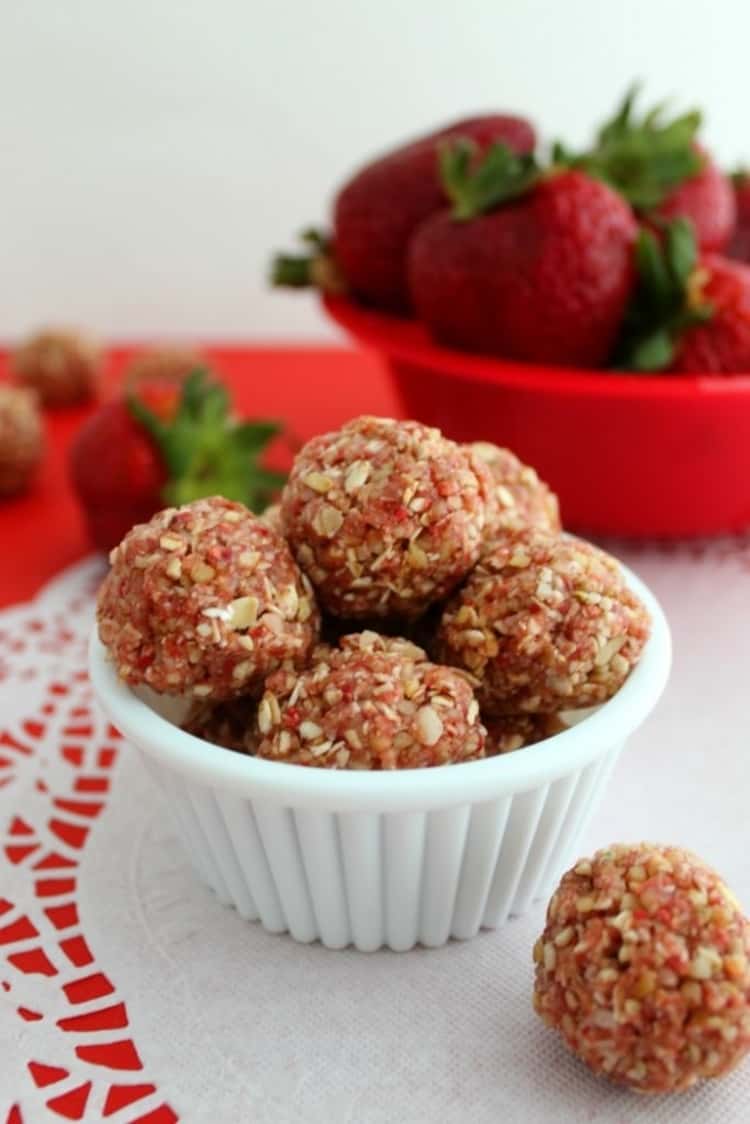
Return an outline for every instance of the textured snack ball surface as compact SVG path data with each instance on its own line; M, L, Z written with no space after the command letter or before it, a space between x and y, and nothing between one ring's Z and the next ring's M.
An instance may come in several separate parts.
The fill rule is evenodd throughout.
M14 495L26 488L42 457L44 445L43 426L34 393L26 389L0 384L0 496Z
M485 549L508 531L521 531L528 528L535 528L553 533L558 533L561 529L558 497L531 467L525 464L511 451L488 442L475 442L467 447L486 465L492 477L496 502L484 530Z
M101 350L97 344L80 333L62 330L51 330L38 333L17 348L12 357L12 367L16 381L35 391L44 405L55 406L71 404L91 397L96 389L102 364Z
M284 540L241 505L216 496L158 513L149 523L135 526L110 557L111 569L100 590L97 612L99 632L121 678L131 685L145 684L157 691L220 700L259 692L264 678L287 661L301 667L318 637L319 616L310 584L298 569Z
M626 584L617 562L603 551L581 540L558 537L534 530L508 535L486 555L445 609L438 632L437 651L442 662L465 668L481 682L476 691L486 714L551 713L603 703L616 693L639 658L649 632L648 612Z
M299 453L282 497L282 515L286 534L299 562L317 589L322 606L335 615L356 619L397 615L413 618L451 591L479 559L483 530L495 503L489 471L470 450L444 438L439 431L414 422L364 416L348 422L341 430L312 439Z
M598 852L566 873L549 904L545 930L533 949L536 966L534 1007L546 1024L558 1030L569 1048L595 1071L643 1093L660 1093L687 1089L700 1079L717 1077L731 1070L750 1049L750 924L722 880L697 857L677 847L620 843Z
M366 770L418 768L476 759L484 756L485 731L479 717L479 708L468 680L458 671L430 663L423 651L408 641L367 632L342 637L338 648L319 646L309 669L297 675L284 670L269 678L258 711L259 742L258 757L323 768Z

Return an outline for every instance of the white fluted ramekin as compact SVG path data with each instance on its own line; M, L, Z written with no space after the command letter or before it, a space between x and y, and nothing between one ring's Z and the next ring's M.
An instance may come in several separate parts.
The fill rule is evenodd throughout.
M626 581L651 611L652 632L640 662L616 696L564 732L515 753L474 762L423 769L376 772L334 771L261 760L211 746L174 725L175 701L135 692L119 681L97 636L91 637L90 668L94 690L109 719L142 754L160 786L195 870L224 904L233 904L243 918L260 921L271 932L289 932L298 942L321 941L326 947L407 950L415 945L440 946L450 938L466 939L524 912L533 900L546 895L570 860L624 743L654 707L667 682L671 658L670 634L663 612L650 591L626 569Z

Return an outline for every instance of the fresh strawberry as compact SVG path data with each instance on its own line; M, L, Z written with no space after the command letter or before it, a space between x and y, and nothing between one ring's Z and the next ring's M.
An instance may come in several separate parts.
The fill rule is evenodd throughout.
M695 138L701 123L701 113L693 111L670 120L664 118L664 106L657 106L639 120L634 115L634 104L639 89L636 85L627 94L616 114L602 126L591 149L579 156L572 156L560 145L555 146L555 157L559 162L580 168L604 180L623 194L644 221L656 221L684 217L692 220L700 249L707 251L721 251L727 244L735 224L735 202L730 182Z
M148 520L160 505L162 491L167 481L166 467L153 441L133 417L125 400L116 399L102 405L81 428L71 449L70 467L73 486L84 509L91 539L98 548L106 551L115 546L134 524Z
M737 220L728 251L728 257L750 263L750 174L744 170L740 170L731 176L734 192L737 215Z
M206 495L219 494L245 503L253 510L262 510L284 479L258 465L258 458L280 427L270 422L238 422L230 415L227 391L201 371L194 372L181 388L159 379L139 384L136 395L111 401L100 407L81 428L71 449L70 466L72 482L84 511L93 543L105 552L117 544L134 523L144 521L166 504L181 504Z
M616 361L621 368L639 371L663 371L724 374L750 373L750 267L716 255L698 255L694 233L688 220L680 219L669 224L660 238L646 228L640 232L636 252L638 283L625 319Z
M418 225L447 202L438 172L439 145L447 140L463 137L473 142L479 153L495 142L504 142L512 150L519 153L531 152L536 144L533 127L521 118L503 115L487 115L460 121L403 146L366 165L340 189L334 205L334 230L331 246L313 246L318 252L309 257L298 258L285 256L277 258L272 279L279 284L316 284L330 290L331 267L322 263L326 253L333 256L337 268L334 285L344 279L346 287L361 301L386 310L403 313L409 311L410 303L406 275L406 256L409 239Z
M637 229L631 210L619 195L600 182L575 169L541 176L531 156L516 156L504 145L493 146L476 168L469 147L461 142L444 150L442 164L444 181L455 206L428 219L412 238L409 255L409 279L416 312L438 341L457 347L521 360L592 367L605 363L618 332L633 282L632 247Z

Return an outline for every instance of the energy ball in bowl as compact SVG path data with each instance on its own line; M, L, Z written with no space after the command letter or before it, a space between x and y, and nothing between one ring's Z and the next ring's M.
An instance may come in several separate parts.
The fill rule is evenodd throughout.
M424 652L409 642L365 632L342 638L339 648L320 655L308 670L301 672L291 689L287 673L270 677L258 709L259 743L256 756L302 765L336 769L383 770L426 767L473 760L484 756L485 731L479 719L479 708L467 678L455 670L429 663Z
M44 446L43 426L35 394L23 388L0 384L0 497L13 495L24 490L35 472L42 457Z
M415 617L454 588L478 560L486 521L495 506L490 473L472 451L443 437L440 431L415 422L365 416L349 421L341 430L312 439L299 453L282 496L282 512L287 537L298 560L316 588L322 606L334 615L354 619L395 616Z
M525 464L508 449L486 442L473 442L468 448L486 465L493 479L496 507L487 522L484 533L485 542L490 544L498 537L509 531L517 531L532 527L555 533L561 530L559 503L556 495L538 475L532 467Z
M310 584L299 570L284 540L243 506L218 496L159 512L148 523L135 526L110 556L111 569L99 593L97 614L100 638L109 651L121 679L133 686L146 685L159 692L222 700L259 691L266 676L287 661L301 667L318 637L319 616Z
M283 537L284 533L283 523L281 513L281 506L280 502L276 502L269 505L262 513L259 517L263 523L270 527Z
M722 880L696 856L674 846L616 844L581 862L565 874L549 905L546 926L533 952L536 965L534 1008L548 1025L560 1031L568 1047L596 1072L645 1094L685 1090L700 1079L717 1077L731 1070L750 1049L750 924Z
M476 692L486 714L551 713L602 703L614 695L638 660L650 631L648 612L626 584L618 563L610 555L586 542L531 530L507 536L485 555L462 588L447 605L438 630L437 649L442 662L465 668L481 682Z
M36 392L44 406L68 405L90 398L96 390L102 368L102 353L97 343L80 333L69 330L44 330L31 337L17 348L12 357L12 367L16 381Z

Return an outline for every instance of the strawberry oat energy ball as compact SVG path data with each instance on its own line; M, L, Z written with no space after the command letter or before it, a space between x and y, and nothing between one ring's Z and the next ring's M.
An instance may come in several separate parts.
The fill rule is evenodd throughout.
M44 440L42 420L38 409L36 395L29 390L0 384L0 497L12 495L24 490L35 472L43 454Z
M376 770L426 767L476 759L484 756L485 730L479 719L479 707L466 677L456 670L429 663L423 650L403 639L383 637L369 631L343 637L337 649L320 648L310 668L295 678L283 670L269 678L258 712L259 741L257 756L296 764L335 769Z
M640 656L649 632L648 612L627 586L614 558L588 543L529 530L508 537L485 555L458 594L447 605L438 630L437 644L442 662L464 668L481 681L476 693L486 714L550 713L602 703L617 692Z
M536 978L533 1005L546 1024L560 1031L567 1046L596 1072L645 1094L685 1090L701 1079L720 1076L733 1068L750 1049L750 923L742 914L739 904L717 875L694 855L675 847L644 844L612 846L581 862L565 874L549 904L545 930L535 946Z
M310 585L298 569L284 540L243 506L218 496L160 512L148 523L135 526L110 556L112 567L100 590L97 614L100 635L122 679L132 685L145 684L159 692L220 700L259 691L266 676L286 661L301 667L318 636L319 616Z
M485 466L470 450L443 437L439 430L415 422L365 416L346 423L341 430L312 439L299 453L281 500L285 532L300 565L314 584L322 606L335 615L358 619L392 615L417 616L461 581L478 560L485 523L494 505L491 479Z
M92 396L97 388L102 366L102 349L92 340L76 331L55 329L42 331L31 337L17 348L12 357L12 368L17 382L36 391L44 406L60 406L82 401Z
M541 480L534 469L520 461L510 450L488 442L478 441L468 447L486 466L492 477L497 505L485 528L484 537L486 542L491 542L508 531L517 531L532 527L555 533L561 530L558 498L545 482Z

